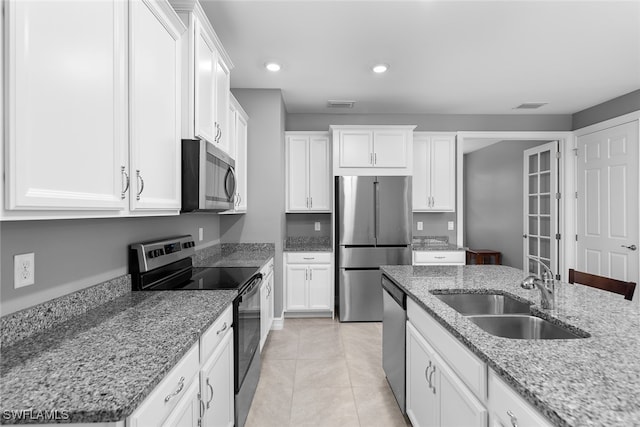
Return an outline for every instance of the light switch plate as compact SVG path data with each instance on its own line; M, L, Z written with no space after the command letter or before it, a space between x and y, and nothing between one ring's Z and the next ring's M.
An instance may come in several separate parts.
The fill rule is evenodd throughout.
M201 226L199 229L199 241L202 241L204 236L203 229Z
M35 272L34 253L27 253L14 256L14 288L19 288L35 284Z
M423 223L422 221L418 221L417 224L417 229L418 231L422 231L423 229Z
M454 222L452 221L448 221L448 230L454 230Z
M318 221L316 221L314 227L315 231L321 231L321 223Z

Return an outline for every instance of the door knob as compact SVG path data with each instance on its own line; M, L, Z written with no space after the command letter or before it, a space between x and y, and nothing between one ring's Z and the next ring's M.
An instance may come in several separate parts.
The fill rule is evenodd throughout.
M526 239L527 237L528 239L528 235L527 234L523 234L523 236L522 237Z
M634 244L628 246L624 245L622 245L620 246L628 249L632 251L638 250L637 249L636 245L632 245Z

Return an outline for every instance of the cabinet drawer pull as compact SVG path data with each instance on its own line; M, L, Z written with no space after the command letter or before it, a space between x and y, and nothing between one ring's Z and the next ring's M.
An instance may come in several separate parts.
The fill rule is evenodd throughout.
M443 256L436 256L433 258L440 259L444 259L447 257Z
M214 396L214 391L209 379L208 377L206 380L206 384L208 387L210 392L210 396L211 396L207 402L206 407L208 409L210 408L210 404L213 400Z
M316 258L314 257L303 257L303 259L308 260L313 260Z
M179 380L178 388L172 393L166 396L164 400L165 403L169 402L172 398L179 394L183 389L184 387L184 382L185 378L183 377L182 376Z
M512 427L518 427L517 421L517 417L515 415L512 411L508 410L507 413L507 414L510 418L511 423Z
M223 327L215 333L217 334L215 335L220 335L218 334L222 333L227 330L228 326L226 322L224 322Z
M121 174L124 176L125 180L125 187L121 192L121 199L125 199L125 195L128 190L130 186L130 180L129 176L126 172L125 170L125 166L121 166Z

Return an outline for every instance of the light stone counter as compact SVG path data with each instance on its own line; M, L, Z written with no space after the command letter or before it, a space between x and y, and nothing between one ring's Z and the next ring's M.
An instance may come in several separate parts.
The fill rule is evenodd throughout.
M382 266L383 272L398 284L415 301L481 359L554 424L560 426L640 426L640 306L635 302L625 300L622 296L576 284L562 283L556 286L556 307L553 311L540 309L540 291L523 289L518 285L527 273L510 267L490 265L466 266ZM490 335L434 296L431 291L441 292L451 291L479 293L504 293L533 302L532 314L588 333L591 337L568 340L516 340Z

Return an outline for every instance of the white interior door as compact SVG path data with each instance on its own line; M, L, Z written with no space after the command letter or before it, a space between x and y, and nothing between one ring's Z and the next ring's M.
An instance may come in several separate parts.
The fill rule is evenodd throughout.
M524 257L523 264L529 273L541 274L543 269L535 260L540 261L549 267L554 273L558 275L558 262L557 258L559 241L558 224L558 141L553 141L524 151L524 216L523 251Z
M577 270L627 281L638 282L638 233L638 135L639 131L638 120L579 137L577 141L577 238Z

